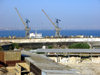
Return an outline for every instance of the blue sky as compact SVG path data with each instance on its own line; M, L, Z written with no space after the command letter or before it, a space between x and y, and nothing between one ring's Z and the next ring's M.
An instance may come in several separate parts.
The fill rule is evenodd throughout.
M30 20L30 26L32 30L37 29L54 29L54 27L43 13L41 10L42 9L46 10L45 11L54 22L55 22L55 18L57 18L61 19L60 25L59 25L61 29L72 30L79 30L77 29L86 30L99 30L100 28L100 0L0 0L0 29L24 29L24 25L23 25L14 8L16 7L19 11L24 20L27 18Z

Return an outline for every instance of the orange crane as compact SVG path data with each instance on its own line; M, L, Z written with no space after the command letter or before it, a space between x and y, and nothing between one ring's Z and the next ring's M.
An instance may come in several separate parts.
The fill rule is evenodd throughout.
M30 21L27 19L26 18L26 22L24 22L20 14L19 13L18 9L16 7L15 9L18 15L25 27L25 37L28 38L29 38L29 34L30 30L29 25L28 25Z
M55 24L46 13L42 8L42 11L46 16L53 25L55 28L56 32L55 33L55 37L60 37L60 30L61 30L58 25ZM56 22L57 23L61 20L57 19Z

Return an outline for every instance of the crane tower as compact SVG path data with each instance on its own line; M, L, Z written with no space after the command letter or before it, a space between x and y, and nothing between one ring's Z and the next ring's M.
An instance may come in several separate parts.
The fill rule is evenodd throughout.
M25 23L24 21L20 14L19 13L18 9L16 7L15 9L16 11L21 20L25 27L25 37L28 38L29 38L29 31L30 33L29 22L30 22L27 18Z
M55 33L55 37L60 37L60 29L58 25L60 23L58 22L62 20L56 19L57 26L54 22L53 22L43 9L42 10L42 11L46 16L49 20L54 26L56 31Z

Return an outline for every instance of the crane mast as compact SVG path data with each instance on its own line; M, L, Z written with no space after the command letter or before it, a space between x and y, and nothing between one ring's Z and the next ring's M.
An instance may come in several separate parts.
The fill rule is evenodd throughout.
M49 20L54 26L56 31L55 33L55 37L60 37L60 30L59 26L54 23L46 13L42 8L42 11L46 16Z
M28 25L30 21L27 19L26 18L26 22L24 22L17 8L15 8L16 11L18 15L25 27L25 37L28 38L29 36L30 29Z

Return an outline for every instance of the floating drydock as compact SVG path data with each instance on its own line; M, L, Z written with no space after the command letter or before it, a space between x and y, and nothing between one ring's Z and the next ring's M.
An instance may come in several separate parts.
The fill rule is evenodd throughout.
M2 42L6 42L19 43L46 43L46 42L50 43L57 42L100 42L100 38L39 38L35 39L0 39L1 44Z

